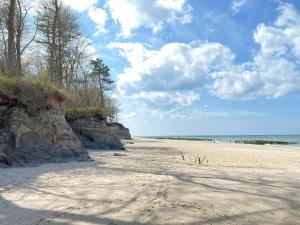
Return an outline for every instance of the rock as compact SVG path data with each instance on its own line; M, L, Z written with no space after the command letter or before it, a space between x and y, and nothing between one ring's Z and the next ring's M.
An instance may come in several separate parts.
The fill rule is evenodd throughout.
M5 108L7 109L0 114L0 167L14 166L37 165L42 163L74 161L90 160L87 151L83 150L81 143L64 118L63 110L59 107L52 107L48 110L42 110L33 114L28 114L25 108L16 105Z
M109 129L113 132L121 139L130 140L132 139L128 128L124 127L123 124L114 122L115 123L109 123L108 125Z
M109 125L103 117L99 115L95 115L93 116L81 117L71 120L67 118L67 120L72 128L75 132L85 148L92 149L102 149L121 150L125 149L118 136L110 129Z

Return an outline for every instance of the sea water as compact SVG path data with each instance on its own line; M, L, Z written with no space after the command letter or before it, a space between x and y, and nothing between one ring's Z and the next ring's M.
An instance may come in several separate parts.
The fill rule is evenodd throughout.
M181 135L175 136L157 136L153 138L169 138L176 139L197 140L209 140L216 141L229 142L233 142L241 140L247 140L251 141L253 140L274 141L279 141L297 143L295 144L290 144L290 146L300 146L300 135L224 135L208 136L204 135L196 136L198 135L187 136L189 135L179 136Z

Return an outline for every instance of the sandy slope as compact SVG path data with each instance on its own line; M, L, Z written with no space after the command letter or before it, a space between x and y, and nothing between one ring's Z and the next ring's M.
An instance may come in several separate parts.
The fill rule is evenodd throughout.
M300 148L278 147L215 143L188 141L165 141L140 139L127 146L129 150L125 156L113 156L114 152L91 152L94 162L55 164L50 164L32 168L0 169L0 225L18 225L53 224L57 225L102 224L202 224L284 224L294 225L300 224ZM201 165L194 162L195 157L208 156ZM182 160L181 151L186 160Z

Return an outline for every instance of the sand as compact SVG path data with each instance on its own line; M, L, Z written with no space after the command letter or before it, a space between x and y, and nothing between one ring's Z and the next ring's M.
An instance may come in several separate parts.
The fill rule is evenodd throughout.
M193 224L282 224L293 225L300 224L300 148L276 146L262 146L191 141L169 140L135 139L133 144L127 144L128 151L118 154L112 151L95 151L89 152L95 162L78 162L42 165L38 167L24 168L0 169L0 225L46 225L119 224L184 224L188 225ZM207 156L201 163L195 162L195 158Z

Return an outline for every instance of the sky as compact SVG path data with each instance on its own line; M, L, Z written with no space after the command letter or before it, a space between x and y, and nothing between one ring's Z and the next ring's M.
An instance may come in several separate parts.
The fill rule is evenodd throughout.
M62 0L73 8L83 29L93 48L110 68L116 86L114 95L120 103L120 121L129 128L133 136L184 135L300 134L300 0L135 0Z

